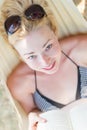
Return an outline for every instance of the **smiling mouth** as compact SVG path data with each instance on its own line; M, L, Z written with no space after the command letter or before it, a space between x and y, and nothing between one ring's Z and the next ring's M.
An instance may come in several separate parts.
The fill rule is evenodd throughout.
M42 69L49 70L53 69L53 67L54 67L56 62L52 62L54 63L52 64L48 67Z

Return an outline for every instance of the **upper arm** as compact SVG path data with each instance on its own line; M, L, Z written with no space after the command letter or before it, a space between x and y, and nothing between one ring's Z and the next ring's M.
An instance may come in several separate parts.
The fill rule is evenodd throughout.
M59 41L64 45L63 51L67 52L65 51L71 49L72 51L72 57L75 62L79 65L83 66L87 66L87 34L77 34L79 35L75 35L67 37Z
M87 43L87 34L74 34L76 35L71 35L66 37L62 39L60 39L60 42L63 44L67 44L71 46L73 45L73 43L79 44L79 42L86 41Z
M31 81L34 80L34 75L30 75L32 76L28 75L30 74L30 70L25 63L22 63L18 65L15 69L10 75L7 80L7 85L12 95L21 105L27 114L29 112L36 107L33 100L33 96L32 96L34 92L34 82Z
M75 52L78 65L85 66L87 66L87 34L83 34L85 35L80 35L78 40L79 40L77 45L74 51Z

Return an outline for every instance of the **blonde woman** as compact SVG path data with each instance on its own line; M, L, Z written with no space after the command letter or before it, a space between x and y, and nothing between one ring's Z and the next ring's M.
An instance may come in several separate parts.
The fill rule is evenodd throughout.
M0 28L1 34L8 44L10 44L16 51L23 61L17 66L13 72L9 77L7 82L9 89L14 97L21 105L27 114L29 113L29 130L36 130L37 124L39 121L46 122L46 119L39 117L39 112L43 111L47 111L55 109L60 109L65 107L79 99L83 99L87 97L87 55L87 34L82 35L80 34L74 36L70 36L64 39L58 40L58 26L50 9L46 1L36 0L9 0L5 0L3 4L1 9Z

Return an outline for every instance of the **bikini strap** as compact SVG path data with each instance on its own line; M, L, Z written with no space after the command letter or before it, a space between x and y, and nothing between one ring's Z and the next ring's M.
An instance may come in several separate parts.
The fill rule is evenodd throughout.
M37 80L36 71L34 71L35 81L35 87L37 91Z
M66 54L65 52L61 51L69 60L77 66L79 66Z
M68 56L65 52L61 51L68 59L78 67L78 65ZM36 71L34 71L35 81L35 87L37 91L37 80Z

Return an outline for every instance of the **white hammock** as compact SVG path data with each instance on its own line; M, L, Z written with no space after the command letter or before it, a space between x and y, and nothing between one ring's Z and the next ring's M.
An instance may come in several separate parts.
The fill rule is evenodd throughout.
M14 129L21 130L28 130L27 121L27 117L21 108L18 104L15 105L14 101L6 85L6 81L7 77L11 72L13 69L20 61L17 56L14 52L10 46L3 42L3 40L0 36L0 92L2 89L4 90L3 93L5 95L4 99L5 98L9 100L8 106L10 106L8 111L13 112L13 118L15 114L15 117L14 122L16 126L13 126L15 125L11 123L13 122L9 122L8 125L7 124L6 119L5 121L4 119L2 127L0 124L0 129L3 130L16 130ZM55 16L55 20L56 18L58 22L59 32L59 38L61 38L65 36L67 36L71 34L82 33L87 33L87 23L85 19L83 17L79 12L78 10L72 1L73 0L47 0L49 4L49 5L53 11ZM1 107L0 112L1 114L1 109L4 111L4 107L2 108ZM4 96L0 97L0 102L3 98L3 97ZM7 106L6 104L5 108L5 110ZM1 118L5 117L3 116L3 114ZM12 119L7 119L7 120L11 120ZM7 126L9 127L7 129ZM10 126L13 125L12 127ZM1 1L3 0L0 0Z

